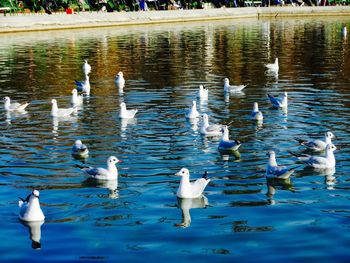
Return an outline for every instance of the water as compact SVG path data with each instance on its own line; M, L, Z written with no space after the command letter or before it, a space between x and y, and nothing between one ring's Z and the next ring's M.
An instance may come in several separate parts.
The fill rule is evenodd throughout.
M4 111L1 116L0 193L1 238L3 242L0 249L1 261L21 262L31 260L38 262L66 261L141 262L146 258L152 261L183 262L192 261L237 262L293 262L347 262L349 255L349 169L349 124L350 119L349 64L349 40L341 35L341 26L350 24L350 18L339 18L223 21L171 25L31 33L1 36L0 63L0 97L8 96L17 101L31 101L27 114L6 116ZM289 182L270 184L270 195L265 177L266 150L275 149L279 164L292 165L296 161L287 151L302 151L293 137L321 138L328 129L336 134L336 171L325 174L300 166ZM184 119L184 112L194 98L199 84L203 84L210 89L208 103L199 105L200 112L208 114L210 123L227 123L234 120L230 128L230 137L243 141L238 155L222 155L217 151L218 140L204 139L199 133L200 123L192 124ZM88 58L92 68L91 79L92 95L84 100L84 107L72 118L55 123L50 116L50 99L57 98L59 107L68 107L75 79L83 79L81 67L84 58ZM34 188L40 190L42 208L47 217L44 225L32 227L41 230L41 250L33 250L28 229L17 220L17 196L25 197ZM192 178L198 178L206 169L212 181L205 190L207 206L202 198L194 204L178 201L175 195L179 180L174 174L182 167L190 168ZM76 165L103 166L111 154L124 161L118 165L120 175L118 184L99 184L90 180ZM287 112L271 109L266 93L277 94L288 91L290 104ZM75 139L80 139L89 146L91 156L84 162L73 159L69 153ZM245 93L225 98L222 87L224 76L235 84L249 83ZM124 100L129 108L138 108L137 119L126 123L118 119L119 105ZM263 126L256 125L248 118L255 100L265 116ZM277 55L280 61L280 73L278 77L265 74L264 64L272 62ZM127 81L122 95L114 85L114 75L122 70Z

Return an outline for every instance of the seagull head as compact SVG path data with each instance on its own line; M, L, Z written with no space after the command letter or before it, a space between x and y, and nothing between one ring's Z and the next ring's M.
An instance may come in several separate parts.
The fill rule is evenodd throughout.
M110 164L115 164L121 162L118 158L114 156L110 156L107 161L108 166Z
M81 146L82 145L82 141L80 140L76 140L75 143L76 146Z
M288 97L288 96L287 92L284 92L284 97Z
M73 89L72 92L72 94L77 94L77 89Z
M327 144L326 149L326 151L331 151L332 152L336 150L337 149L335 145L333 144Z
M335 136L332 132L328 131L329 132L326 132L325 136L328 138L333 139L331 138L335 138Z
M7 96L6 95L3 99L5 102L10 101L10 98Z
M229 85L229 79L228 78L224 78L224 83L225 85Z
M227 125L223 125L221 131L223 133L228 132L228 126Z
M208 115L204 113L202 116L202 118L204 121L208 120Z
M118 78L119 77L123 77L123 72L121 71L119 72L118 72L116 77Z
M37 197L35 198L39 198L39 191L37 190L33 190L32 192L32 196Z
M126 105L123 101L120 105L121 108L125 109L126 107Z
M57 104L57 103L56 99L52 99L51 102L53 104Z
M275 156L275 152L271 150L266 153L266 154L268 157L272 157Z
M180 171L175 174L175 175L183 177L184 176L189 176L189 170L186 168L182 168Z

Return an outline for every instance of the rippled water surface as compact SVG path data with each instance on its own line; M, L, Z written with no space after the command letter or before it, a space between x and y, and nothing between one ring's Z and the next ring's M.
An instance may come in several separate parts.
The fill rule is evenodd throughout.
M350 65L349 40L341 34L341 28L350 24L350 18L271 20L228 20L217 22L139 27L111 28L80 31L60 31L0 36L0 97L9 96L14 100L31 103L26 114L7 114L2 109L0 120L0 214L2 223L0 257L5 262L99 261L124 262L159 261L174 262L234 262L347 262L349 258L350 233L349 178ZM239 153L227 155L218 152L218 139L204 139L199 132L201 122L191 123L185 119L184 111L196 97L195 92L201 83L210 89L208 103L198 103L199 112L208 114L210 122L223 124L233 121L229 129L231 138L243 142ZM319 172L300 166L288 151L302 151L294 137L321 138L328 129L336 134L336 171ZM56 97L59 107L68 107L75 79L82 80L81 64L86 57L91 65L91 97L84 97L84 106L72 118L55 120L50 117L50 100ZM176 200L179 178L174 175L182 166L191 170L191 178L199 178L206 169L211 180L201 200ZM24 197L34 188L40 190L40 199L46 218L44 225L25 226L18 221L18 196ZM101 183L89 180L78 166L104 166L110 154L120 158L118 182ZM279 164L295 165L297 170L288 182L267 182L265 177L266 151L275 149ZM84 162L73 159L70 153L75 139L81 139L90 148L90 157ZM279 94L286 91L289 96L288 112L271 109L267 94ZM244 93L224 97L223 77L235 84L250 83ZM119 104L124 101L131 108L138 108L137 119L123 122L118 118ZM258 102L265 118L263 125L258 125L249 118L253 102ZM280 62L279 76L266 74L264 64L272 62L277 55ZM123 93L113 84L117 71L123 71L127 82ZM41 240L41 250L33 250L31 238Z

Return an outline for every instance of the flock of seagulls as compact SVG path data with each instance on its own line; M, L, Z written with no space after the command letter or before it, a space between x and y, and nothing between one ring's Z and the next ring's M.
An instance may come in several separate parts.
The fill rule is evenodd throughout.
M299 161L311 167L318 169L323 169L334 168L336 163L334 153L336 147L332 143L333 133L328 131L325 135L324 141L319 139L311 141L296 138L299 144L315 152L320 152L325 151L325 156L318 156L289 152L298 158ZM190 108L185 111L185 118L192 119L202 118L202 125L199 132L204 136L213 137L222 136L218 146L219 151L228 152L237 151L241 145L240 140L230 140L229 135L229 124L209 124L209 115L205 114L201 116L197 110L197 105L194 99ZM58 108L56 99L51 100L52 105L51 114L52 117L64 117L76 113L79 105L83 104L83 96L77 93L80 92L88 96L90 92L89 74L91 73L91 68L86 59L82 68L85 78L83 82L75 81L77 88L72 90L71 108ZM175 174L181 177L178 189L176 193L178 198L198 198L202 196L203 192L210 181L207 177L207 172L204 173L203 177L191 182L190 179L190 172L187 168L183 168ZM19 213L19 219L26 222L43 221L45 217L40 207L38 190L34 190L26 199L20 199L18 204L20 208ZM95 180L109 181L118 179L118 170L116 166L120 161L116 156L110 156L107 160L107 167L82 167L82 171ZM266 169L266 178L287 179L294 173L296 168L284 167L277 164L275 152L271 150L267 152L268 159ZM84 159L88 157L89 153L88 147L80 140L76 140L72 148L71 153L73 157ZM273 107L278 108L288 108L288 95L285 91L280 98L269 94L267 95ZM16 111L24 111L29 104L11 103L10 97L4 97L4 107L7 112ZM120 110L119 117L123 119L130 119L134 118L138 111L137 109L127 109L125 102L120 104ZM225 93L240 92L249 85L230 85L228 78L225 78L223 88ZM253 106L253 110L250 115L251 119L259 122L263 121L263 115L258 106L256 101ZM196 93L196 97L202 101L208 99L208 89L201 85ZM122 90L126 82L121 71L115 76L115 85ZM274 63L265 65L268 70L278 74L279 68L277 57Z

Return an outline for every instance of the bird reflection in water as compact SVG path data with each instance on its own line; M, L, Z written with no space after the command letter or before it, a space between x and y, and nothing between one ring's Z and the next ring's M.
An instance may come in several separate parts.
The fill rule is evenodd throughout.
M177 204L178 208L180 208L182 212L182 222L174 225L177 227L183 227L185 228L190 226L191 222L190 209L193 208L206 208L208 205L208 198L203 195L199 196L201 197L193 198L181 198L177 197Z
M274 196L276 193L276 189L294 191L293 186L291 180L291 178L284 179L278 178L266 178L267 182L267 192L266 194L268 198L268 200L267 198L268 204L272 205L276 204L276 201L274 200Z
M87 187L91 187L104 188L108 190L108 194L106 196L111 199L115 199L119 198L118 187L118 179L114 180L98 180L91 178L87 178L82 184L82 186Z
M41 227L44 222L44 220L40 221L36 221L30 222L20 221L23 225L27 227L29 231L29 237L32 242L32 248L36 250L41 249L41 241L40 243L41 237Z

